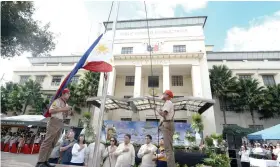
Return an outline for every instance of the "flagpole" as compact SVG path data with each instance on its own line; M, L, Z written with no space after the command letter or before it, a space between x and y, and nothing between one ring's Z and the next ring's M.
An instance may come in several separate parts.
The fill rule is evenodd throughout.
M109 79L109 77L110 73L107 73L107 77L105 73L104 76L104 82L102 94L101 104L99 116L98 120L96 137L94 149L94 153L91 164L96 164L91 166L96 167L100 166L101 159L99 158L102 158L98 156L99 154L100 143L102 130L103 121L105 109L105 105L107 94ZM113 49L115 36L117 20L118 19L119 7L120 2L118 0L116 7L116 15L115 19L113 23L112 31L113 31L112 49L112 55L113 53ZM89 166L91 165L87 165Z

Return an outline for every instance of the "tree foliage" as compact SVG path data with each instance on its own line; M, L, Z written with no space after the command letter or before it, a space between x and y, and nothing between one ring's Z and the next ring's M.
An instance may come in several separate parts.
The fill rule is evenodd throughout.
M79 113L81 112L81 107L83 107L87 106L86 100L90 97L97 96L99 81L99 79L100 73L94 73L89 71L85 73L83 77L78 84L71 84L67 87L69 88L71 92L71 96L68 103L72 106L73 106L75 111Z
M8 111L13 111L16 113L21 113L23 107L22 102L22 98L20 92L20 86L17 84L11 82L7 82L5 87L1 86L1 113L3 113L7 114Z
M264 91L264 87L260 86L258 80L250 78L251 79L239 79L238 83L236 88L237 98L234 99L235 109L235 111L240 112L250 112L252 119L253 125L255 125L255 118L254 120L255 114L253 114L257 111L259 111L261 106L262 106L262 102L264 97L263 95Z
M224 65L216 66L215 64L211 70L210 68L210 83L212 94L217 97L220 101L220 104L222 104L225 106L227 106L223 104L227 103L227 99L233 98L235 94L235 90L234 89L236 85L236 77L233 77L232 71L226 66ZM221 107L223 112L224 122L226 124L227 124L225 110L227 109L223 107Z
M2 1L1 4L1 54L3 58L17 56L21 54L25 51L31 52L34 57L43 55L47 55L49 51L51 51L55 48L55 44L53 41L54 37L53 33L49 31L49 24L43 25L45 26L40 26L40 22L36 21L32 17L34 13L35 9L32 1Z
M259 114L261 115L260 119L266 119L275 117L279 117L280 115L280 84L273 86L269 86L264 92L264 96L261 108L261 110L259 110Z
M48 105L48 100L46 100L41 92L41 86L40 84L33 81L34 80L30 80L28 81L22 85L14 83L11 82L7 83L5 87L2 86L1 89L2 94L1 95L1 111L2 113L6 113L9 111L13 111L17 114L25 114L28 106L32 107L31 108L31 111L35 114L42 114L43 110L46 109L47 103Z

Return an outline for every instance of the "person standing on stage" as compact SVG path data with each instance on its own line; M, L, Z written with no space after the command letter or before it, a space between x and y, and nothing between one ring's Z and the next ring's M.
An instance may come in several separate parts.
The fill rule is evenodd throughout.
M153 160L154 152L156 152L157 148L156 146L151 143L152 139L152 136L150 135L146 135L145 140L146 140L146 144L142 145L138 152L137 156L139 157L137 158L142 158L142 162L140 167L155 167L156 165L154 161Z
M54 147L59 139L63 129L64 125L64 122L63 124L65 118L71 110L71 107L67 105L66 101L70 98L70 92L67 88L62 91L62 93L61 97L55 100L50 107L51 118L50 119L47 125L47 130L45 138L41 145L39 153L38 162L36 166L37 167L53 167L55 166L49 164L48 161L50 155Z
M171 101L172 98L174 97L172 91L168 90L166 90L163 94L161 99L165 101L163 106L158 112L161 117L160 126L159 128L163 135L165 152L167 161L167 166L170 167L174 167L175 165L175 160L173 148L173 144L174 126L174 119L173 119L175 114L174 109L173 103Z

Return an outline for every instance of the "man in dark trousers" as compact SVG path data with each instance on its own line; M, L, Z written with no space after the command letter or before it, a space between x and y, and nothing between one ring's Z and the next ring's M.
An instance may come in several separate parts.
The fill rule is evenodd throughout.
M49 111L51 115L51 117L47 125L47 130L45 138L41 145L39 153L38 162L36 166L37 167L54 167L54 165L49 165L48 160L52 151L59 139L63 129L64 125L64 120L68 114L71 110L71 107L67 105L66 101L70 98L70 92L67 88L62 91L62 93L61 97L55 100L52 104Z
M160 127L159 127L163 135L165 152L167 161L167 166L170 167L175 167L175 160L173 148L173 144L174 126L174 115L175 115L173 103L171 101L172 98L174 97L172 91L168 90L167 90L163 93L162 98L163 101L164 99L164 103L163 107L157 112L161 115Z

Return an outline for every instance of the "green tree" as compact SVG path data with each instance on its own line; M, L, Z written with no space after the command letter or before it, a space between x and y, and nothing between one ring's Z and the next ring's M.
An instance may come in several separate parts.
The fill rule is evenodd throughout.
M22 104L22 99L20 95L20 86L17 84L11 82L7 82L9 83L6 83L5 87L1 86L1 113L5 113L5 114L9 111L14 111L14 114L20 113L22 109L23 105Z
M53 41L54 37L53 33L49 31L49 24L43 25L45 26L40 26L40 22L37 21L32 18L35 10L33 2L29 1L1 1L1 57L13 57L21 54L25 51L31 52L34 57L45 55L50 51L51 51L55 48L55 44Z
M280 84L273 86L266 87L268 88L264 90L264 96L263 101L261 109L259 112L260 116L261 115L260 119L266 119L273 118L279 116L280 116Z
M219 99L220 103L223 107L221 107L222 112L223 112L224 122L225 126L227 124L226 115L226 103L235 93L234 86L235 88L236 82L236 77L233 77L232 72L227 66L223 65L218 66L214 65L212 69L210 69L210 82L212 94L217 98Z
M250 78L251 79L239 79L238 83L237 81L236 93L237 91L237 96L234 100L235 106L235 111L240 112L250 112L251 117L252 119L253 125L255 125L255 121L254 116L255 118L255 112L260 110L261 106L262 106L262 102L264 98L264 87L260 86L258 80Z
M85 73L83 77L78 84L74 84L72 83L67 87L69 88L71 92L71 96L68 103L72 106L77 113L81 113L81 107L85 107L87 106L86 99L90 97L97 96L99 81L99 79L100 73L96 73L88 71L88 72Z
M22 114L25 114L26 110L28 106L31 106L34 112L35 111L37 113L42 113L44 108L43 106L44 104L44 100L43 95L41 92L41 88L42 88L40 84L32 80L29 80L22 85L21 86L21 96L24 101L24 107L22 111Z

